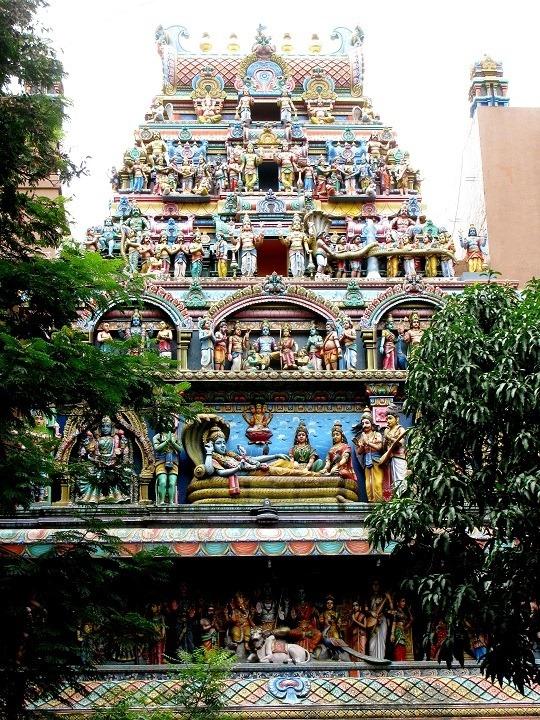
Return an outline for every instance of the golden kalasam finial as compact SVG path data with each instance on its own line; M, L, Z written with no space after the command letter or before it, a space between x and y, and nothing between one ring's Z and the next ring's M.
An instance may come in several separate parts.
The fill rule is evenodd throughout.
M237 53L240 49L240 45L238 41L237 35L235 33L231 33L229 39L229 41L227 47L228 52L233 53Z
M287 53L291 53L293 49L292 41L290 33L284 33L281 48L282 52Z
M203 32L201 39L200 46L200 48L202 52L209 52L212 48L212 43L210 39L210 36L208 32Z
M322 46L317 33L313 33L315 34L312 34L311 41L309 47L309 52L313 54L317 54L321 52Z

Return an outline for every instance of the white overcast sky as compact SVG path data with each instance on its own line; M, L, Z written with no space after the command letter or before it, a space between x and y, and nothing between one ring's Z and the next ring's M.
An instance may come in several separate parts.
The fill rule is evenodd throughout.
M66 130L66 146L75 160L88 156L89 176L75 182L67 190L76 238L82 236L87 225L100 224L107 214L110 195L107 172L112 165L120 165L123 151L132 144L134 128L141 122L153 96L161 91L161 62L155 49L154 34L157 25L184 24L192 38L184 44L197 49L203 31L209 31L216 51L225 46L231 32L236 32L244 50L249 52L258 23L266 25L279 49L284 32L290 32L296 48L304 50L313 31L330 47L329 35L334 27L359 25L364 29L365 92L385 123L395 128L401 148L410 152L411 163L423 173L423 198L429 216L438 224L452 225L459 186L462 149L470 127L468 103L469 74L472 64L486 53L503 62L512 106L540 106L540 0L387 0L330 0L324 3L283 0L248 1L181 0L52 0L44 16L68 75L64 83L66 95L71 99L70 122Z

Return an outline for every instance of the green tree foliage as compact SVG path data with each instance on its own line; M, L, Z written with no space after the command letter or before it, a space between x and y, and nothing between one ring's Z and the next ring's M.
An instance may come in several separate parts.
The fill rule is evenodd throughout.
M234 656L228 650L218 649L208 651L200 648L191 653L183 652L179 654L179 660L187 665L179 670L180 688L174 700L174 704L181 707L187 720L220 720L226 701L223 693L225 681L229 675L235 660Z
M85 531L58 532L54 543L38 547L34 557L4 556L0 559L0 610L3 620L0 647L0 716L13 720L24 717L34 702L63 697L66 686L85 692L79 681L81 673L89 670L95 660L112 656L120 648L140 653L146 645L156 640L157 630L148 615L149 606L164 593L170 574L170 562L165 558L156 558L144 552L128 558L119 557L117 543L100 524L86 521ZM126 591L129 587L138 589L133 595L131 612L126 613Z
M135 693L122 699L112 707L100 710L94 713L92 720L171 720L179 714L184 720L225 720L229 717L224 712L226 701L224 694L225 682L230 674L235 658L230 652L222 649L207 650L199 649L192 653L180 653L179 659L183 664L179 670L170 672L169 677L179 679L179 687L176 693L167 699L163 706L152 709L144 708L145 698Z
M540 564L540 281L531 282L520 299L511 287L493 283L478 284L449 299L427 330L411 364L406 389L406 411L415 418L415 426L410 433L408 450L409 486L403 497L375 507L368 519L372 541L379 546L394 546L394 553L408 569L407 587L417 593L428 618L446 618L450 633L439 658L451 662L453 656L460 660L471 636L487 635L488 652L481 665L491 680L511 681L520 689L538 677L533 655L537 620L534 601L539 598Z
M85 254L65 246L57 258L47 259L39 249L60 248L69 231L63 198L47 199L33 192L41 182L55 174L67 181L78 171L61 149L62 126L67 103L60 93L63 70L35 17L36 11L46 5L45 0L0 0L0 233L0 510L11 512L17 505L28 506L33 486L51 476L50 441L35 430L35 415L48 415L53 407L62 412L81 406L92 420L106 414L113 416L122 405L138 411L158 425L167 424L172 414L190 415L195 410L184 403L181 393L187 386L165 382L173 377L172 365L149 352L135 357L126 346L119 346L116 353L101 353L87 342L83 334L72 330L81 310L89 314L104 307L113 298L130 303L138 289L127 285L120 266L93 253Z
M128 344L119 344L115 352L101 353L74 329L81 310L91 314L112 300L132 301L137 288L128 287L117 263L104 261L96 254L84 255L72 248L60 249L69 230L63 198L50 199L38 196L37 188L53 174L66 181L79 171L60 148L67 101L61 95L62 68L35 16L46 4L43 0L0 0L0 511L11 513L30 504L34 487L65 471L53 463L54 440L41 431L36 416L78 409L94 421L106 414L113 416L123 406L149 417L155 427L169 422L172 414L188 415L194 410L181 398L186 386L175 384L172 366L152 353L133 355ZM117 546L106 532L90 525L86 517L80 522L87 532L64 535L55 549L45 548L32 559L18 556L0 558L0 712L12 720L22 717L32 701L39 697L57 697L66 684L77 684L78 669L100 659L104 645L115 642L115 634L143 644L156 630L146 617L148 603L160 598L161 576L167 566L141 555L124 560L117 557ZM82 652L83 639L77 637L84 625L92 628L92 644ZM126 614L126 588L135 588L136 605Z

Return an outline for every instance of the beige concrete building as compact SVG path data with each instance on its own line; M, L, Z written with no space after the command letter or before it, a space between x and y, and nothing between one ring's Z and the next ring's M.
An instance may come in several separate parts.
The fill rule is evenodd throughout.
M506 278L518 281L521 288L532 277L540 277L540 108L508 108L507 81L502 78L502 65L486 57L472 68L469 98L471 102L471 127L464 151L456 230L467 230L470 224L474 224L481 236L487 235L486 264Z
M478 125L486 219L489 242L490 266L501 273L503 277L518 280L521 287L532 277L540 277L540 108L521 108L479 107L478 112Z

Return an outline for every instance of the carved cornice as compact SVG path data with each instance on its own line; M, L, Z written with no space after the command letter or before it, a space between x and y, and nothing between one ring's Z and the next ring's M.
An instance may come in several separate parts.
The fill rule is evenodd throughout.
M407 377L407 372L403 370L341 370L305 371L297 370L293 371L281 370L260 371L256 370L243 370L235 372L228 370L223 371L213 370L183 370L178 372L178 379L192 381L206 381L223 382L251 380L255 380L275 382L277 380L306 381L319 382L323 380L344 381L348 380L363 381L382 381L386 382L405 381Z

